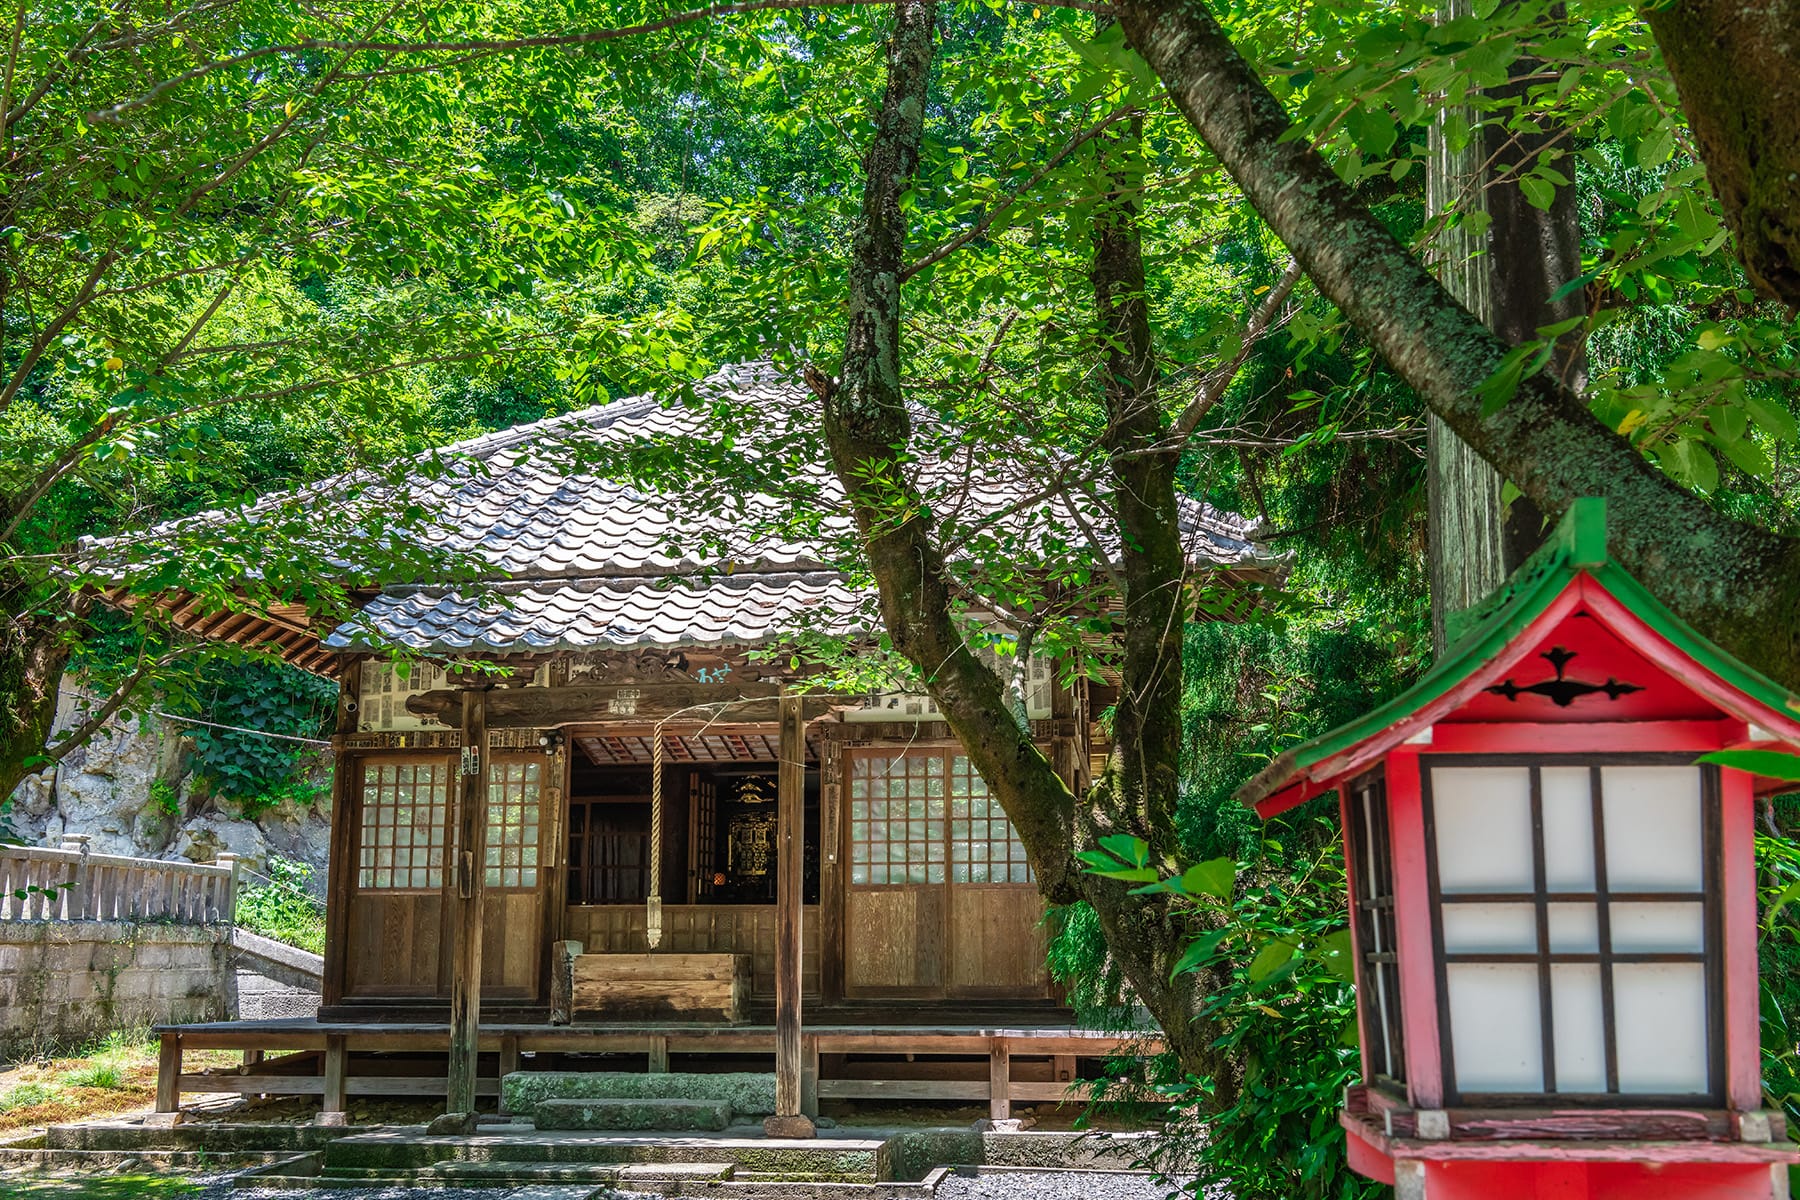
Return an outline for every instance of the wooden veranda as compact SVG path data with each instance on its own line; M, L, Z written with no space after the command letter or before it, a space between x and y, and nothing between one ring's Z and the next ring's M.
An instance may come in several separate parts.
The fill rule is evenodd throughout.
M991 1117L1008 1118L1013 1103L1085 1102L1101 1059L1155 1053L1162 1047L1156 1034L1082 1030L1049 1005L1012 1012L1018 1024L943 1023L932 1010L917 1010L911 1023L889 1008L886 1023L871 1023L868 1009L836 1007L821 1012L800 1036L799 1108L816 1116L820 1100L958 1101L987 1104ZM161 1028L157 1111L176 1112L184 1093L319 1096L323 1114L343 1114L351 1096L442 1097L451 1029L447 1022L352 1022L293 1019L225 1022ZM777 1055L778 1029L768 1021L741 1025L659 1024L557 1025L500 1021L483 1024L477 1037L476 1095L497 1097L499 1077L512 1071L581 1065L666 1072L689 1057L715 1068L732 1062L765 1070ZM234 1072L185 1073L184 1052L205 1049L242 1050L246 1062Z

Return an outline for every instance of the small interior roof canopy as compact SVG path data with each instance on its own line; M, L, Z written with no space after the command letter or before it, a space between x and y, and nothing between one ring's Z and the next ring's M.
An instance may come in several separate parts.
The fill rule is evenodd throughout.
M1535 556L1480 605L1459 617L1450 649L1415 686L1365 716L1285 752L1239 790L1239 799L1267 819L1337 787L1406 743L1429 743L1446 750L1445 736L1475 748L1485 731L1523 724L1589 726L1594 750L1658 748L1639 744L1651 727L1667 730L1670 722L1701 723L1716 733L1705 740L1724 749L1800 749L1800 697L1747 666L1688 626L1608 556L1605 504L1599 497L1577 500ZM1791 790L1793 783L1758 777L1757 791Z

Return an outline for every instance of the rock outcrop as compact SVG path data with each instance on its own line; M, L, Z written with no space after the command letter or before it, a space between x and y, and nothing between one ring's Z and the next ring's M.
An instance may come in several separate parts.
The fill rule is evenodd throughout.
M190 772L191 748L176 724L152 716L109 722L86 746L75 749L53 769L27 779L13 794L11 807L0 821L24 843L58 845L64 834L87 834L93 853L211 862L225 850L239 855L251 871L265 872L271 854L313 866L313 887L323 890L329 839L329 804L286 801L249 816L237 805L211 797ZM316 768L322 783L329 764L322 756Z

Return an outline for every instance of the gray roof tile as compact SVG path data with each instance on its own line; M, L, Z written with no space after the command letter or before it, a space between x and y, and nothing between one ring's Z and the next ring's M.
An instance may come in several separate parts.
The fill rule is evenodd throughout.
M432 455L449 470L416 476L404 489L433 516L423 540L491 564L494 579L480 597L419 585L389 588L325 642L337 650L393 640L423 651L550 649L755 643L787 638L799 628L837 635L867 632L875 620L872 594L849 586L833 567L852 540L853 526L817 438L812 394L763 363L724 369L695 387L709 402L698 409L661 403L652 395L617 401L459 442ZM962 448L946 459L922 455L914 472L952 546L998 535L1023 556L1086 553L1087 539L1065 506L1080 503L1093 528L1110 526L1096 501L1043 498L1045 472L1023 456L992 452L973 465ZM777 479L786 496L757 496L709 507L715 488L698 469L692 486L653 492L631 481L628 454L670 437L692 442L696 457L719 449L752 462L777 451L798 464ZM1196 566L1256 566L1271 561L1254 541L1244 518L1184 500L1182 529ZM321 504L349 487L344 476L302 490ZM779 524L789 513L801 522L791 530Z

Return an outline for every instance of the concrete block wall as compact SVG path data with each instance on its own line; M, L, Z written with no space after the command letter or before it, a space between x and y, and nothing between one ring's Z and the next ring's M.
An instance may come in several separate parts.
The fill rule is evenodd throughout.
M140 1029L155 1024L229 1019L236 1013L237 991L229 925L197 926L125 921L0 921L0 1062L13 1061L99 1038L114 1030Z

